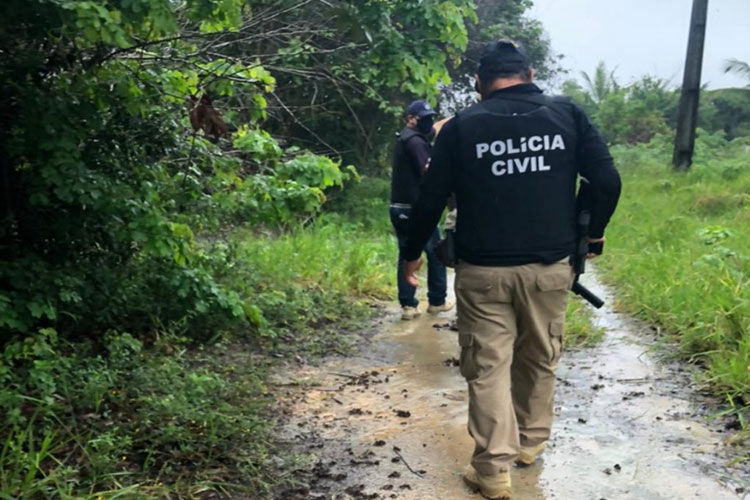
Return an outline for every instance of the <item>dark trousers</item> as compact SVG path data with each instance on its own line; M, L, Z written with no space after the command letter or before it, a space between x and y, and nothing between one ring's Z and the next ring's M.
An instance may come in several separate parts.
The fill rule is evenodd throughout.
M416 307L419 302L415 297L416 288L411 286L406 282L403 270L403 250L405 245L409 222L410 208L390 207L390 218L397 237L399 249L399 257L397 269L398 293L399 301L402 307L407 306ZM435 251L435 247L441 237L438 228L436 227L424 250L427 255L428 271L428 300L431 305L441 305L445 303L447 284L446 268L438 259Z

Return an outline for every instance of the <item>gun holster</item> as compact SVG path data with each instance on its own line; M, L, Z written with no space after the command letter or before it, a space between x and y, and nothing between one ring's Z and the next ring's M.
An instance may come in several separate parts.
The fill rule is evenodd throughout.
M604 305L603 301L579 282L579 278L585 271L585 266L588 253L594 253L601 254L603 247L602 243L592 245L589 241L588 233L590 221L590 213L587 211L582 211L578 213L577 222L578 243L576 252L572 259L572 264L574 268L576 276L571 291L580 296L591 304L596 308L600 308Z

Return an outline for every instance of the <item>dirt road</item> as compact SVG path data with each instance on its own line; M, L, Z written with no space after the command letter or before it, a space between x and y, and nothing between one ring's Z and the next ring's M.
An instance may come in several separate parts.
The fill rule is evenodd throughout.
M413 322L402 322L392 316L384 320L369 349L358 357L334 359L318 367L278 375L279 384L301 384L288 390L280 408L284 413L282 439L315 466L312 474L297 489L278 493L278 499L480 499L463 485L459 475L471 456L472 444L466 430L467 388L453 361L457 355L456 333L446 327L453 315L447 314L438 317L424 316ZM597 314L597 322L607 330L600 347L565 352L559 369L555 423L549 449L535 466L513 470L514 499L610 500L631 499L635 500L704 498L713 500L747 498L748 476L738 469L725 468L730 452L724 441L730 434L724 421L707 420L709 400L693 391L690 374L678 364L657 362L648 346L654 339L648 327L611 310L612 295L589 275L587 284L607 300L608 305Z

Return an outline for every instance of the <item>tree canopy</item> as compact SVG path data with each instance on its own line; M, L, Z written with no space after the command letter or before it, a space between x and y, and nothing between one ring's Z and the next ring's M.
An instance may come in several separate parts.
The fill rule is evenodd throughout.
M339 186L356 171L343 165L372 156L389 135L394 113L393 102L416 95L436 99L439 83L449 83L449 66L460 61L468 41L467 24L477 20L471 0L420 1L220 0L41 0L37 2L10 0L0 5L0 115L6 125L0 132L2 194L0 328L21 333L50 325L72 332L93 332L115 327L137 331L148 327L154 317L167 322L189 315L196 331L202 322L228 317L251 322L259 316L251 298L221 285L214 277L223 257L205 236L233 222L281 228L314 215L326 199L326 190Z

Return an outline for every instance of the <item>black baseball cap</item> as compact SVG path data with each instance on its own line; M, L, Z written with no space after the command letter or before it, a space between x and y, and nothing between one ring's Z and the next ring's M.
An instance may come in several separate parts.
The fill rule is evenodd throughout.
M430 105L427 101L423 100L416 100L409 105L406 110L406 115L416 116L420 118L431 115L435 115L436 111L432 109Z
M481 80L488 80L500 76L517 74L528 70L530 66L528 58L525 51L520 45L510 41L501 40L487 43L481 53L479 65L477 72Z

